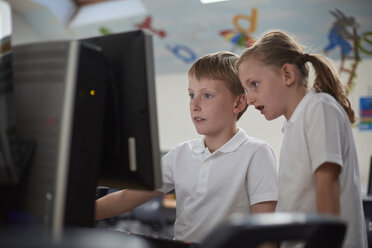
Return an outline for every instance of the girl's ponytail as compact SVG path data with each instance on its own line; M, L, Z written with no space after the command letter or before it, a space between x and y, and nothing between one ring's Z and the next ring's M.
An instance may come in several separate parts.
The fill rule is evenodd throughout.
M313 88L316 92L324 92L329 94L336 99L339 104L343 107L347 114L349 119L350 123L354 123L356 120L356 116L354 112L346 95L346 87L340 80L337 75L337 73L332 64L328 59L321 55L311 55L305 54L304 57L307 61L311 62L315 70L315 78Z

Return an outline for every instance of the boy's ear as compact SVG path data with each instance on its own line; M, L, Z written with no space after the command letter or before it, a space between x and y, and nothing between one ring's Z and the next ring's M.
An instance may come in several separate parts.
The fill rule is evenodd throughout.
M296 72L296 68L291 64L286 63L282 66L281 71L282 78L284 82L287 86L291 86L295 81Z
M245 94L242 94L240 95L236 98L233 112L236 114L238 114L245 109L247 105L247 101L246 96Z

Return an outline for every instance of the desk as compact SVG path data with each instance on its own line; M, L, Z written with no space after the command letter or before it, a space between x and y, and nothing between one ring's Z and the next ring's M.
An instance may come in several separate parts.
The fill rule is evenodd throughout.
M44 229L34 228L26 228L22 227L12 228L11 227L0 230L0 241L1 247L24 248L62 248L66 247L71 248L157 248L154 245L142 238L133 235L123 234L119 232L104 230L99 230L91 228L74 228L64 229L63 234L56 236Z
M174 240L167 239L161 238L156 238L148 236L138 235L143 238L155 248L199 248L200 246L199 244L186 242Z

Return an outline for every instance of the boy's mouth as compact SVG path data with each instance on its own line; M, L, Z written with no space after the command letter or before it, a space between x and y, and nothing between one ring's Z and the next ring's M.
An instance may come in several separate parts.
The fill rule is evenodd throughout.
M194 117L194 120L197 121L202 121L206 119L199 117L198 117Z

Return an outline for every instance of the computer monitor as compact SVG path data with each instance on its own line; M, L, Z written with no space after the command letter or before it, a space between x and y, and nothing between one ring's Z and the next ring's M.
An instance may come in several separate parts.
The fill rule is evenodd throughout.
M161 186L160 151L158 141L152 37L139 30L106 36L72 41L53 41L19 45L14 47L14 61L13 65L15 105L17 122L17 133L24 139L34 140L36 144L35 156L29 166L27 175L21 180L12 200L7 209L7 221L46 227L56 234L60 233L64 228L73 226L88 227L94 226L94 210L97 186L103 186L154 190Z
M368 183L367 194L368 196L372 196L372 157L371 155L370 160L369 172Z
M100 47L109 65L109 75L106 114L104 152L104 163L101 167L99 178L99 185L117 188L152 189L156 189L161 186L160 157L160 152L158 134L155 85L154 61L153 56L152 36L146 34L142 31L133 31L119 34L83 39L82 42Z

